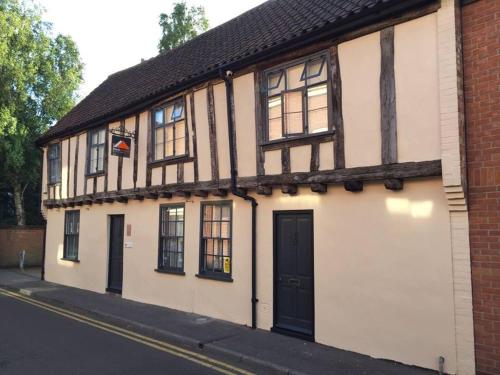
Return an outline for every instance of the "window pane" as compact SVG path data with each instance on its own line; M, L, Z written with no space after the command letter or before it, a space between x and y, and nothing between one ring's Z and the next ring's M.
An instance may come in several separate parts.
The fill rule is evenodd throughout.
M94 145L98 144L98 132L96 131L92 131L91 144Z
M302 103L302 93L300 90L295 92L291 92L285 93L284 99L285 99L284 105L285 113L285 129L287 134L295 134L303 132Z
M165 158L164 157L163 150L163 134L164 128L157 128L155 132L155 158L156 160Z
M103 166L104 160L104 155L105 147L103 143L102 145L98 146L98 152L99 156L98 161L98 170L100 171L104 170L104 164Z
M166 157L175 155L174 154L174 142L172 141L167 141L167 142L165 146L165 155Z
M279 139L283 137L282 130L282 125L281 118L277 119L273 119L269 121L269 140L274 140Z
M175 154L177 155L181 155L185 154L185 142L186 142L185 138L180 138L182 139L177 139L175 143Z
M285 89L285 80L283 76L283 71L279 71L279 72L272 73L268 75L268 95L270 96L278 94Z
M225 256L229 256L230 254L230 241L228 240L223 240L223 253Z
M268 107L269 129L269 140L272 140L282 138L282 123L281 119L282 113L281 100L281 96L276 97L268 99Z
M289 90L301 87L305 85L305 81L301 81L301 77L304 69L304 63L288 68L287 71L287 85L286 89Z
M229 205L226 205L222 206L222 220L229 221L231 219L230 216L230 207Z
M211 223L209 222L204 222L203 227L203 236L206 237L211 237Z
M207 239L206 242L206 254L213 255L214 251L214 240L210 239Z
M104 129L102 129L98 131L98 142L99 144L103 144L105 141L105 132L106 130Z
M221 218L221 206L217 205L216 204L213 208L213 220L220 220Z
M327 69L324 56L308 62L307 67L307 84L310 85L325 81L327 80Z
M183 232L184 224L183 222L177 222L176 234L178 237L182 237L183 236Z
M222 222L221 225L221 237L224 238L229 238L230 236L229 230L230 226L229 227L230 223L228 222Z
M178 208L177 209L177 220L182 221L184 220L184 208L182 207Z
M209 205L205 205L204 208L204 220L211 220L212 218L212 212L213 206Z
M181 122L177 122L175 126L175 138L177 139L186 137L185 136L185 122L183 121L179 121Z
M182 102L177 102L174 106L172 114L170 118L172 119L170 120L178 120L182 118L183 116L184 110L183 112L184 107Z
M174 222L169 222L168 229L169 227L168 231L168 235L171 236L175 236L176 234L176 223Z
M170 105L166 107L165 112L166 110L166 115L167 123L169 123L173 121L172 117L173 109L173 105Z
M212 225L212 237L220 237L220 222L213 222Z
M327 88L326 84L324 85L318 86L308 89L308 124L310 133L315 133L329 130L328 129L327 92Z
M159 125L164 124L164 120L163 118L164 114L164 110L162 108L161 110L157 110L155 113L155 125Z

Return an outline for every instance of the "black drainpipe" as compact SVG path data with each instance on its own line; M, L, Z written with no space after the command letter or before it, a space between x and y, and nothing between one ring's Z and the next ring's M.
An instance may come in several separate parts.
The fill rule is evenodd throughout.
M237 188L237 178L238 174L235 162L235 141L233 136L234 132L234 106L233 85L232 72L227 70L226 74L220 73L225 82L226 92L228 129L230 164L231 182L231 192L232 194L250 202L252 207L252 233L251 246L252 268L251 293L252 315L252 329L256 329L256 305L258 301L256 294L256 209L258 204L254 197L250 196L244 191Z

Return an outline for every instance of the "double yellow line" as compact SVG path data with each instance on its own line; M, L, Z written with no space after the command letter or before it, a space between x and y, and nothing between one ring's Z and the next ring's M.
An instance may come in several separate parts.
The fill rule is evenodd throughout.
M97 320L88 317L71 311L48 304L23 295L0 288L0 294L32 305L52 312L65 317L99 329L125 338L147 346L170 354L198 364L223 374L234 375L254 375L252 373L224 362L217 360L187 349L142 335L126 329Z

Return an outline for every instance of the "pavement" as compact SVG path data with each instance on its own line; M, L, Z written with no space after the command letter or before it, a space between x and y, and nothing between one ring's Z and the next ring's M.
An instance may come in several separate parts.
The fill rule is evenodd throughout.
M39 269L27 269L23 272L11 269L0 269L0 286L54 306L59 307L160 340L192 350L197 350L208 356L224 359L232 363L237 363L258 373L281 374L400 375L411 375L436 374L436 372L383 359L375 359L365 355L338 349L282 335L259 329L253 330L247 327L199 315L132 301L114 295L97 293L46 282L39 279Z

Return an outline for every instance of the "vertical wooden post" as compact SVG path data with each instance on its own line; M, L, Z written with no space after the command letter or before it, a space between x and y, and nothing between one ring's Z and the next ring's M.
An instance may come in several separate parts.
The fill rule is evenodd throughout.
M334 149L335 169L341 169L345 168L344 134L342 107L342 85L338 54L338 46L336 45L330 48L330 67L332 87L332 103L333 121L335 130Z

